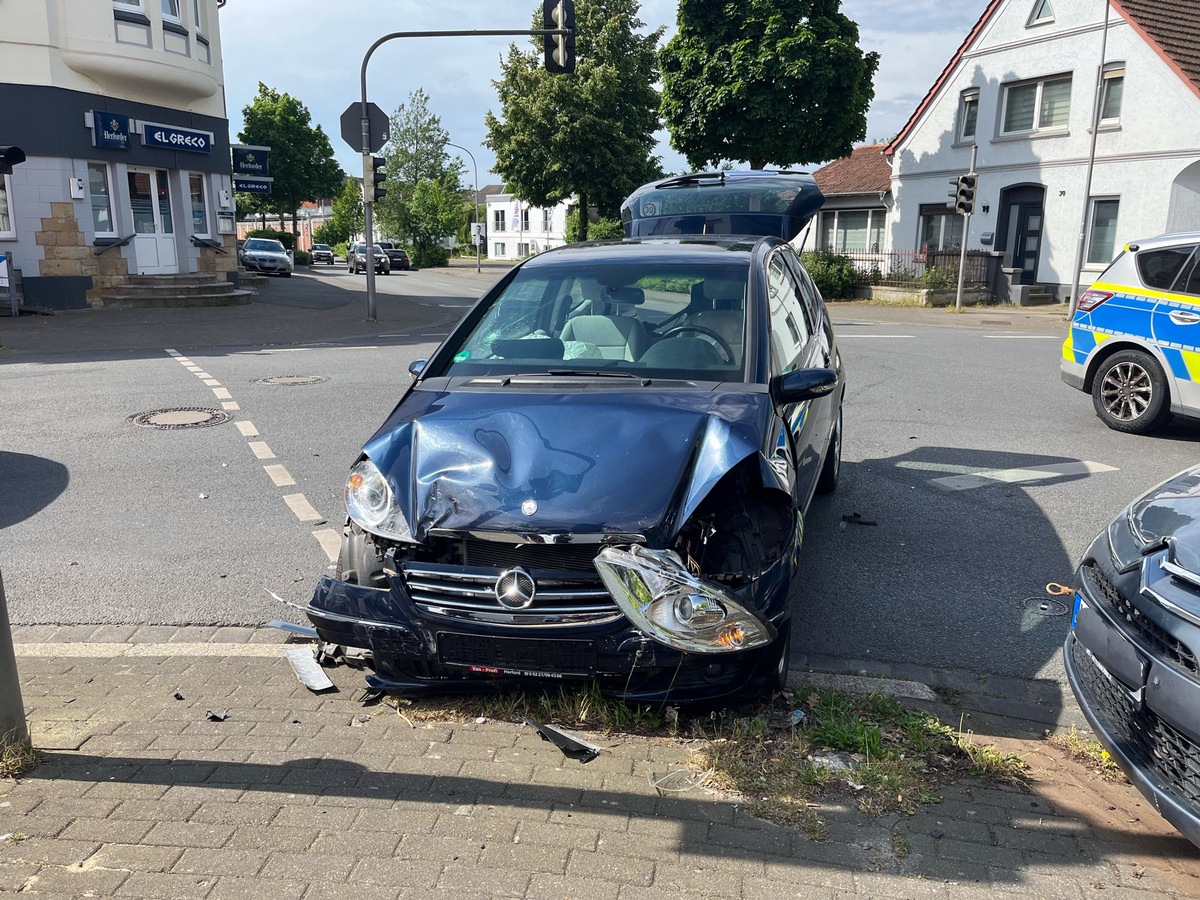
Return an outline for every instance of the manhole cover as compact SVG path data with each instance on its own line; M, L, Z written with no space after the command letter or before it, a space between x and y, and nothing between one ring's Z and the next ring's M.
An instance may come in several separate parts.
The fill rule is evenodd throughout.
M1059 600L1045 597L1032 597L1021 600L1021 606L1026 610L1042 616L1055 617L1067 615L1071 610L1065 603Z
M316 375L276 375L256 380L256 384L287 385L291 386L316 384L328 381L329 377Z
M182 407L157 410L139 413L128 417L127 421L137 426L171 430L205 427L223 424L231 420L231 415L218 409L194 407Z

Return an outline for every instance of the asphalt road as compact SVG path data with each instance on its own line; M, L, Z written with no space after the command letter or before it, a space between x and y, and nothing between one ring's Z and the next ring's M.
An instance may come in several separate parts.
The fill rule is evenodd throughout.
M268 283L252 306L217 310L91 311L40 319L0 320L0 553L11 616L16 623L254 624L287 614L266 592L306 601L343 519L342 487L347 468L408 383L407 364L430 353L452 323L504 269L413 272L378 278L380 323L365 323L364 278L335 267ZM833 314L848 374L844 479L834 496L817 499L809 513L795 626L794 654L938 666L1030 678L1062 679L1058 652L1069 618L1026 609L1021 601L1042 597L1048 581L1069 582L1074 565L1093 536L1134 496L1194 461L1200 424L1175 423L1160 437L1130 437L1107 430L1093 415L1089 398L1064 386L1057 375L1061 320L1008 312L969 317L920 310L834 305ZM127 416L166 407L219 407L234 402L229 424L169 431L134 427ZM1097 471L971 486L937 480L980 472L1082 463ZM325 380L305 385L263 384L261 379L283 375L316 375ZM877 525L845 523L854 512Z

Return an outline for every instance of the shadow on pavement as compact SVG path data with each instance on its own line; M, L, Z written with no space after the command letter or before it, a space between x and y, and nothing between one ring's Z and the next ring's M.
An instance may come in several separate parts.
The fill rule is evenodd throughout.
M47 458L0 450L0 530L9 527L35 515L53 503L66 489L70 481L69 470L63 465Z

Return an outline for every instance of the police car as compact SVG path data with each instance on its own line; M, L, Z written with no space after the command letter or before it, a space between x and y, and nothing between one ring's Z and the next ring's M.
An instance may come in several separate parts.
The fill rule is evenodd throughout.
M1200 418L1200 232L1166 234L1129 244L1080 299L1062 352L1061 373L1066 384L1091 394L1097 415L1111 429L1141 435L1161 427L1172 414Z

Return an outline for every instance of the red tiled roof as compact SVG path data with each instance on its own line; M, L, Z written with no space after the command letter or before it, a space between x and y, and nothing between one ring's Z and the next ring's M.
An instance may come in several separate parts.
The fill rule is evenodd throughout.
M874 144L855 147L850 155L834 161L815 171L813 176L824 195L874 193L891 190L891 168L882 154L886 145Z
M1200 0L1110 0L1112 9L1127 20L1131 26L1185 83L1200 97L1200 37L1191 25L1200 13ZM1006 0L992 0L956 52L899 133L889 143L883 152L890 158L901 141L907 137L917 121L940 91L966 51Z

